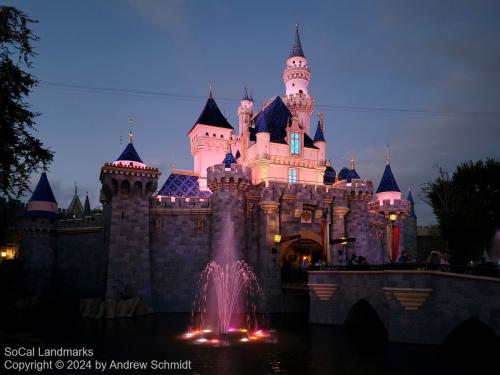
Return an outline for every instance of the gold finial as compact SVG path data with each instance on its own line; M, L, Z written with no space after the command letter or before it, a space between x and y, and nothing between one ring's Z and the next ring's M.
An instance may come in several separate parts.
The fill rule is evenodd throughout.
M386 165L389 165L390 163L390 146L388 143L386 146Z
M133 142L133 137L134 135L132 129L134 121L135 120L131 117L128 119L129 125L128 142L129 144Z
M209 98L212 99L213 99L212 90L212 82L209 82Z
M352 154L351 163L351 170L354 170L355 168L355 158L354 154Z

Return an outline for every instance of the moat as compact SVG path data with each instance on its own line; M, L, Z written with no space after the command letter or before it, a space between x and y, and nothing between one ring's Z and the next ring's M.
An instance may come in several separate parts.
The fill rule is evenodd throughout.
M444 364L439 363L437 346L415 345L389 343L382 350L360 351L344 328L337 326L311 325L307 324L307 316L295 314L268 316L269 322L276 330L276 341L272 343L241 344L217 347L194 344L181 339L190 318L188 314L155 314L149 316L130 319L100 320L84 320L76 319L71 321L47 320L32 323L30 328L23 326L24 332L31 331L37 340L25 345L39 345L43 347L93 348L93 358L104 361L191 361L192 369L178 372L186 374L315 374L425 374L432 373Z

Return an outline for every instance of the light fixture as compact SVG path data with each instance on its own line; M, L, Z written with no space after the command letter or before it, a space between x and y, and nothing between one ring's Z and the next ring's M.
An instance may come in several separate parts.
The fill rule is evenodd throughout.
M397 214L393 213L392 212L389 216L389 220L394 223L397 219Z
M1 256L2 258L6 258L7 256L7 252L6 251L2 251L1 254Z
M278 244L281 242L281 235L279 234L275 234L274 237L274 241L277 245Z

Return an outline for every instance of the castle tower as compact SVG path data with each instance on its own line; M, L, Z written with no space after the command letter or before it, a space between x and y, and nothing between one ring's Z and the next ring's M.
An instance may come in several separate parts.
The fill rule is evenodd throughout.
M31 197L28 203L25 218L22 223L24 234L21 242L20 259L23 265L24 281L26 289L31 292L46 292L50 290L52 286L52 278L54 262L55 226L55 220L58 215L58 205L45 172L43 172Z
M89 198L87 192L83 208L83 215L84 217L89 216L92 214Z
M314 108L314 98L309 94L308 87L311 78L311 74L306 57L303 52L299 34L298 25L295 28L294 38L290 54L286 61L286 66L283 73L283 78L285 85L285 97L283 98L289 109L292 113L296 113L299 119L299 123L306 133L310 135L310 118Z
M241 100L240 105L238 109L239 127L239 134L241 142L240 148L242 152L240 153L243 161L247 161L247 150L249 146L249 129L251 125L251 121L253 114L253 97L248 95L247 88L245 84L244 96Z
M195 124L188 133L190 140L191 148L191 152L194 162L194 171L199 177L199 187L201 191L207 191L207 168L217 164L225 157L228 141L230 141L234 129L223 115L220 110L215 101L210 90L209 97L204 108Z
M75 182L74 195L66 212L66 214L74 218L83 216L83 207L80 199L78 195L78 192L76 183Z
M391 204L396 200L401 200L401 193L397 183L392 172L390 164L389 146L387 146L386 157L386 164L383 175L377 190L376 195L377 199L382 206L384 200L390 200Z
M317 157L320 162L316 170L316 181L320 184L324 179L326 159L326 143L324 135L324 130L323 117L321 113L318 113L318 123L313 141L314 146L318 148L319 152Z
M100 179L102 185L101 194L105 223L105 233L108 250L108 265L106 295L107 299L118 300L139 297L145 306L151 306L150 263L150 230L149 226L150 210L150 200L157 187L160 174L157 168L148 167L142 161L134 147L132 140L132 133L129 133L129 142L124 151L114 163L105 163L101 170Z
M218 256L219 258L224 251L233 252L237 259L246 259L247 255L244 253L245 235L245 192L250 184L250 169L236 163L231 153L228 153L222 164L215 165L208 168L207 173L208 186L212 192L211 203L212 210L211 237L211 257L219 261Z
M404 248L407 254L411 256L413 259L417 259L418 254L417 233L417 217L415 213L414 208L415 204L413 199L411 189L408 190L407 200L411 206L409 214L404 221Z

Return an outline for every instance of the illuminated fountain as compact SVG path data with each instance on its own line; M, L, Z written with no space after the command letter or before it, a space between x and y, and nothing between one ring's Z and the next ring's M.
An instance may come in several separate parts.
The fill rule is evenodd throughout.
M255 309L263 302L263 294L256 276L249 265L242 260L237 259L232 233L232 223L228 216L223 224L226 229L223 241L215 258L206 265L199 279L197 291L193 304L190 329L183 337L198 343L204 343L217 345L238 342L244 342L270 340L271 335L260 328Z

